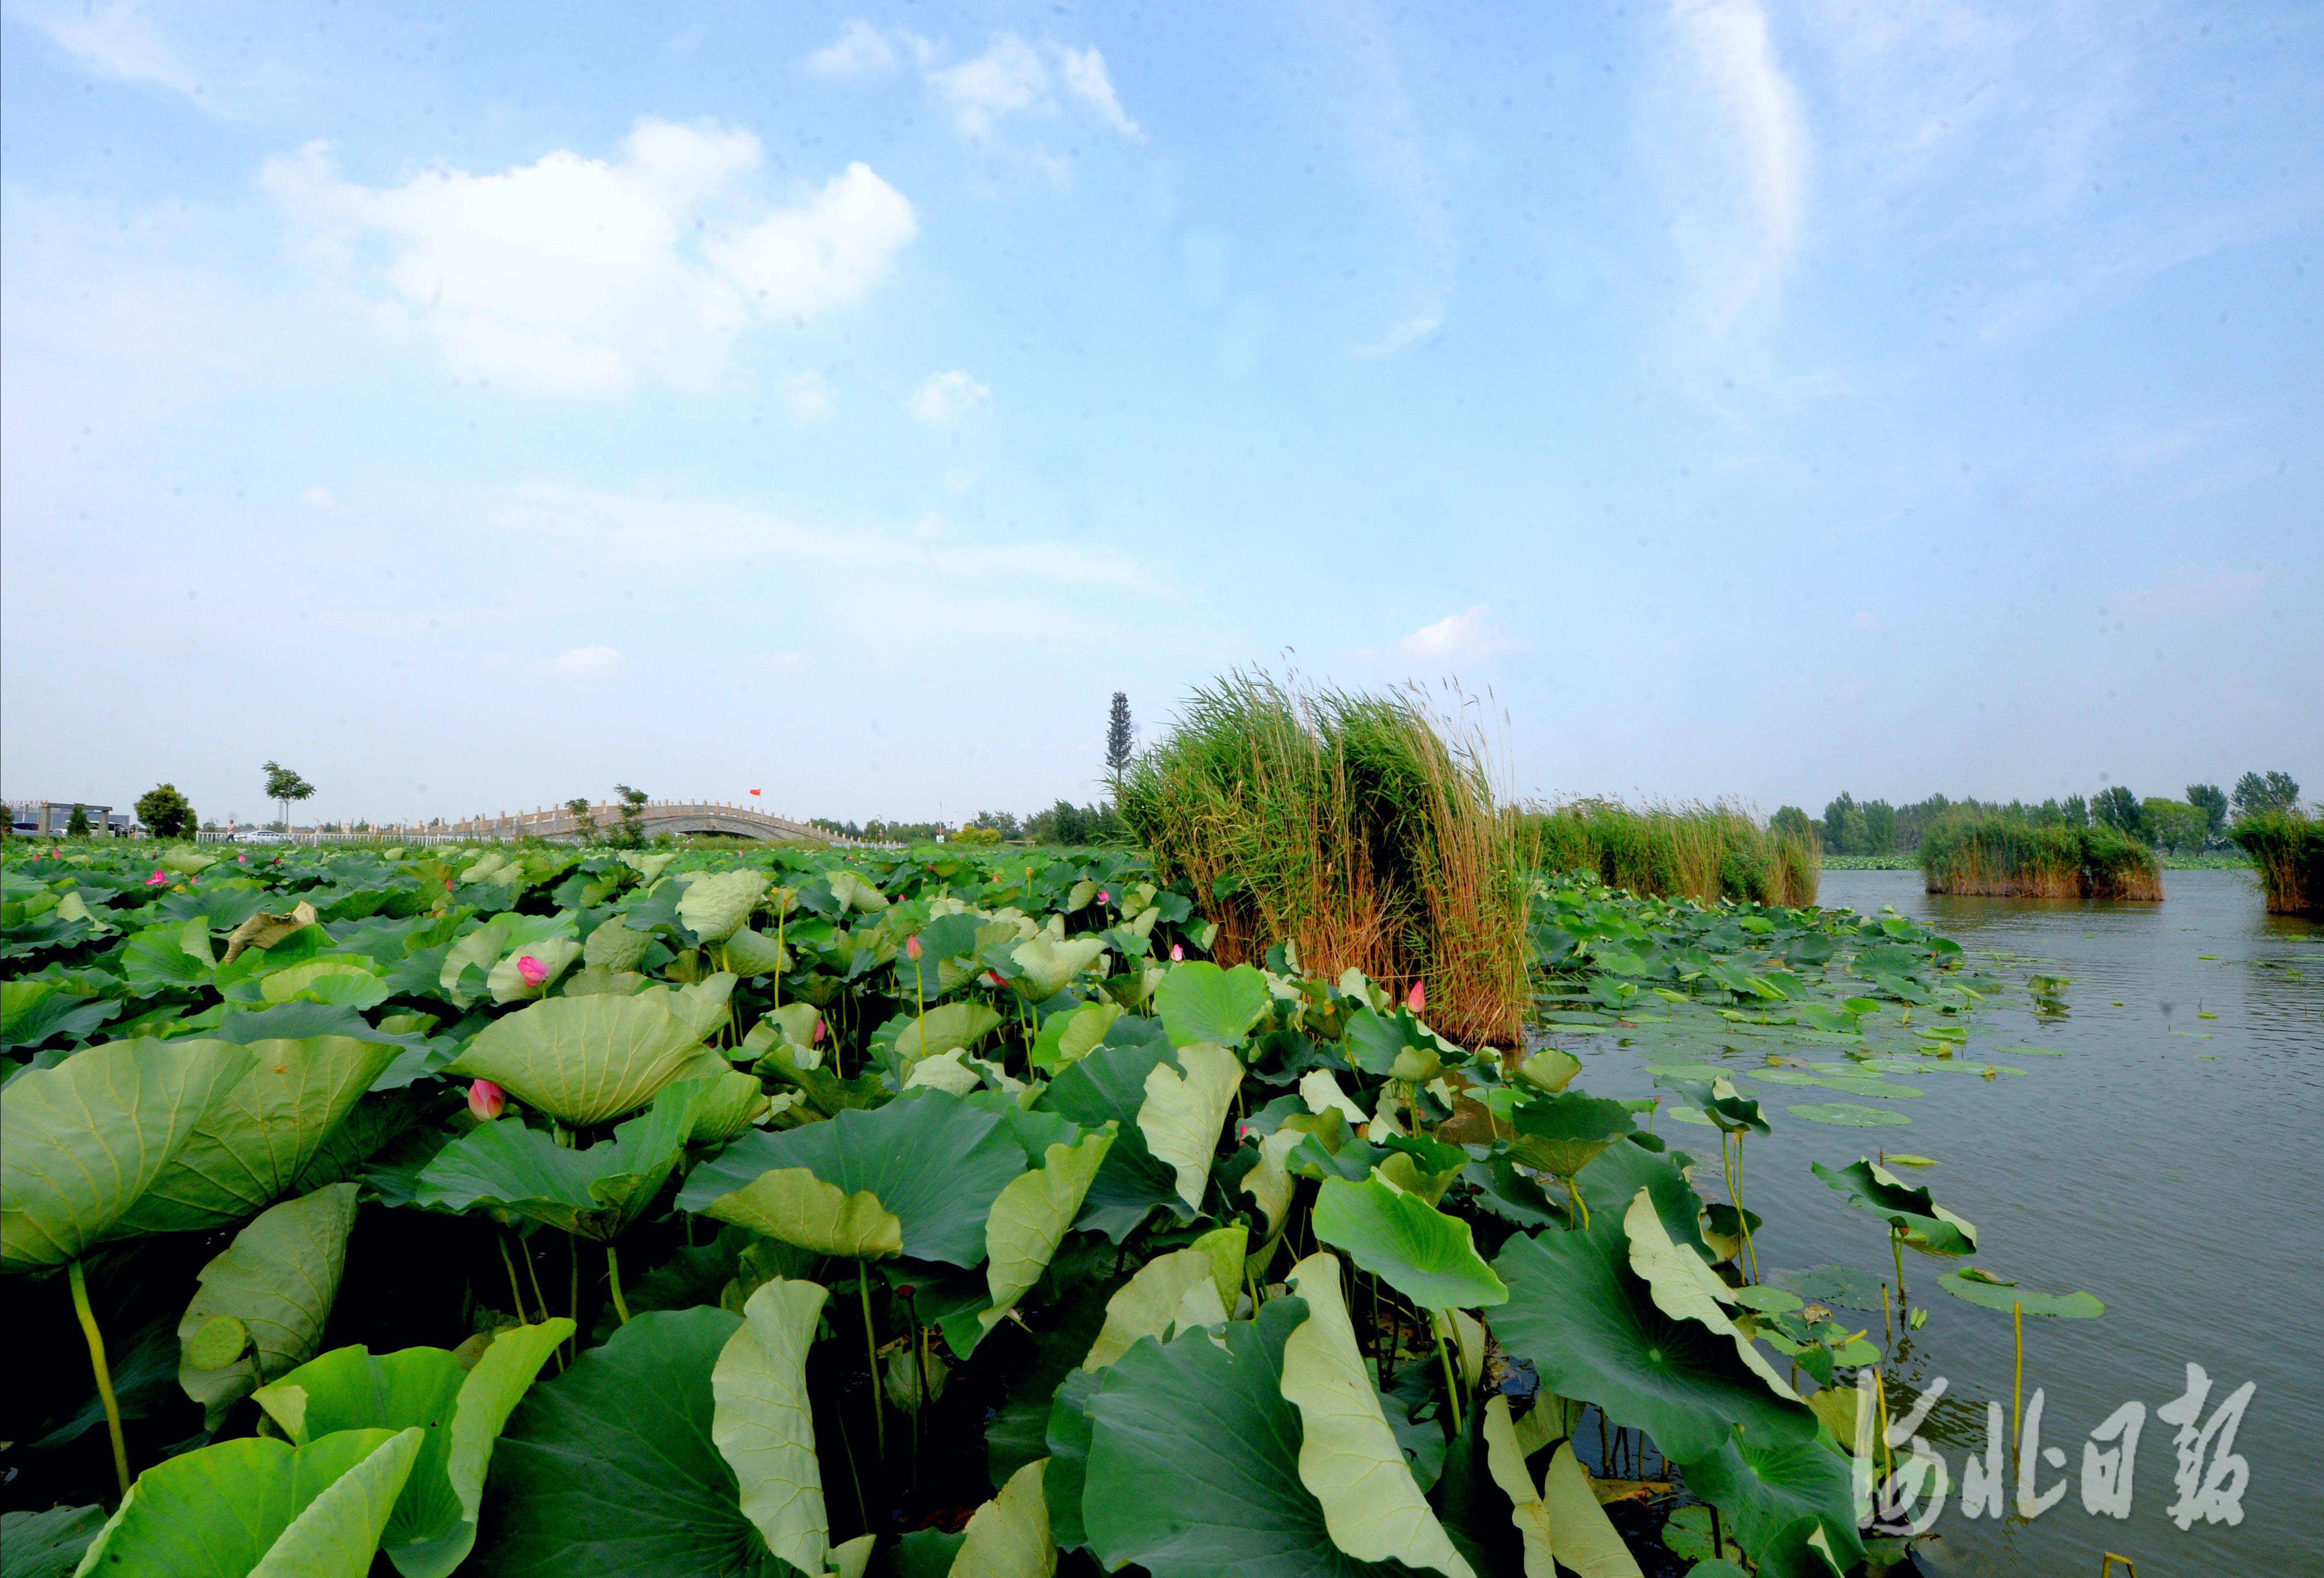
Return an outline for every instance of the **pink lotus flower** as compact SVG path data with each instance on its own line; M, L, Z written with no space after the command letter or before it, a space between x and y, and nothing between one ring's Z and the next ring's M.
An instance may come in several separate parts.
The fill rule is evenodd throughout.
M985 974L985 981L992 987L999 988L1005 984L1002 979L995 971L989 969Z
M908 939L905 948L908 957L917 963L922 956L923 951L921 942L917 935Z
M480 1078L472 1081L467 1098L468 1110L481 1121L495 1121L504 1110L506 1098L503 1088L491 1081Z
M825 1038L825 1022L819 1017L814 1025L811 1034L811 1045L819 1045Z
M1416 980L1407 995L1405 1006L1411 1011L1416 1014L1422 1011L1425 1005L1425 987L1420 981Z
M1101 904L1110 902L1110 892L1102 889L1097 895L1098 900Z
M145 881L144 885L151 886L166 885L169 880L163 872L156 870Z
M237 855L237 863L248 864L246 854Z
M1185 957L1185 952L1182 945L1173 944L1170 952L1170 957L1173 962L1182 962Z
M528 955L520 956L517 962L518 974L528 985L537 987L542 985L549 978L549 969L535 957Z

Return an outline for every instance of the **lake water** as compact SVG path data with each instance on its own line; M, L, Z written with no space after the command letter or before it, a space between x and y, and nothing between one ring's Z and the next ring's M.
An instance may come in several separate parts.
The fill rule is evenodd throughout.
M1812 1177L1808 1163L1844 1164L1879 1147L1936 1158L1936 1167L1897 1170L1980 1229L1977 1265L2043 1291L2089 1290L2107 1303L2101 1320L2026 1320L2026 1398L2043 1389L2043 1446L2063 1449L2064 1467L2041 1466L2034 1489L2069 1486L2055 1507L2024 1520L2006 1520L1964 1519L1956 1506L1965 1456L1984 1446L1984 1403L2010 1404L2011 1318L1950 1297L1935 1282L1953 1263L1907 1253L1906 1284L1930 1318L1896 1348L1891 1379L1916 1392L1942 1376L1950 1386L1922 1436L1946 1457L1956 1490L1921 1559L1939 1573L2097 1575L2107 1550L2135 1559L2141 1574L2324 1573L2324 1221L2301 1182L2324 1139L2324 926L2265 914L2255 882L2243 871L2168 872L2161 905L1931 897L1914 872L1827 872L1820 901L1876 914L1885 908L1941 927L1974 955L1992 951L2070 980L2062 1014L1990 1003L1978 1012L1965 1057L2024 1068L2024 1077L1903 1076L1925 1095L1896 1104L1913 1126L1850 1131L1785 1118L1784 1108L1822 1094L1756 1086L1776 1132L1750 1141L1746 1200L1769 1221L1756 1242L1763 1271L1840 1262L1893 1277L1883 1226ZM2175 1527L2175 1427L2154 1415L2184 1393L2190 1361L2212 1379L2203 1424L2246 1381L2255 1385L2231 1449L2249 1464L2240 1525ZM2134 1398L2147 1405L2126 1521L2086 1512L2081 1496L2084 1444L2091 1429ZM1603 1035L1579 1047L1592 1094L1650 1094L1639 1054ZM1699 1178L1718 1193L1717 1141L1707 1131L1665 1125L1674 1141L1709 1159ZM1985 1056L1997 1044L2052 1047L2064 1056Z

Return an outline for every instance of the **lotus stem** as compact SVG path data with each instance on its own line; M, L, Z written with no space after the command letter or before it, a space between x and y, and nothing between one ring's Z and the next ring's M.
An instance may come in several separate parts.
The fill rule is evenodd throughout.
M1736 1210L1750 1269L1751 1280L1756 1284L1762 1281L1742 1193L1744 1168L1744 1132L1739 1130L1736 1133L1734 1182L1730 1193Z
M1570 1177L1564 1180L1569 1193L1569 1199L1578 1211L1581 1218L1581 1225L1585 1233L1590 1228L1590 1214L1586 1201L1578 1187L1577 1181Z
M131 1482L120 1411L111 1379L102 1335L88 1298L82 1260L76 1259L68 1264L69 1282L74 1306L88 1344L98 1393L106 1417L119 1489L124 1498L128 1494Z
M834 1398L833 1414L837 1422L863 1527L866 1532L873 1532L873 1527L861 1481L860 1473L852 1444L852 1436L845 1425L844 1409L838 1398ZM875 1375L873 1384L876 1391L878 1381Z
M1431 1321L1438 1352L1443 1369L1457 1436L1463 1429L1461 1403L1461 1385L1453 1368L1444 1336L1444 1328L1449 1323L1450 1315L1439 1311Z
M1876 1380L1880 1435L1884 1470L1884 1499L1888 1493L1887 1488L1894 1480L1893 1451L1888 1440L1888 1407L1886 1396L1885 1374L1876 1367L1874 1373Z
M1900 1310L1908 1303L1902 1259L1902 1251L1904 1241L1903 1233L1892 1228L1892 1247L1895 1266L1897 1287L1897 1300Z
M507 1274L512 1293L513 1312L521 1324L527 1322L526 1309L517 1278L513 1260L510 1254L505 1237L496 1232L495 1239Z
M630 1323L631 1316L624 1298L619 1273L617 1258L614 1244L608 1240L604 1245L608 1280L611 1295L620 1323L624 1325Z
M875 1422L875 1441L880 1463L884 1468L885 1459L884 1429L884 1410L881 1398L877 1349L869 1290L869 1267L867 1261L859 1261L859 1290L871 1382L871 1395Z
M2012 1448L2014 1456L2019 1444L2022 1413L2023 1370L2023 1301L2013 1302L2013 1320L2015 1348L2012 1421Z

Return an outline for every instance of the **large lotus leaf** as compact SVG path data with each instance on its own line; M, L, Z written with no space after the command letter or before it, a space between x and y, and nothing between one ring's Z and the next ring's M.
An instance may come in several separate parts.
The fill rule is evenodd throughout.
M216 1444L167 1460L142 1474L83 1557L80 1572L168 1574L180 1578L364 1578L383 1529L420 1449L423 1433L414 1428L393 1432L374 1428L343 1431L297 1447L272 1438L249 1437Z
M1707 1250L1711 1249L1700 1228L1705 1204L1692 1187L1681 1165L1692 1167L1692 1158L1683 1151L1660 1155L1631 1143L1610 1148L1572 1181L1591 1213L1626 1213L1641 1187L1648 1193L1663 1227L1672 1241Z
M1243 1044L1252 1028L1268 1013L1271 1000L1265 974L1247 964L1228 971L1206 960L1177 964L1166 973L1154 995L1156 1009L1174 1046L1207 1043L1231 1047Z
M816 1283L776 1278L761 1285L743 1305L743 1324L727 1339L712 1370L712 1439L736 1478L741 1509L774 1554L813 1578L820 1578L829 1547L828 1525L805 1368L828 1290Z
M731 1021L731 996L738 979L733 973L721 971L696 983L675 987L657 985L640 994L646 1000L662 1001L678 1019L689 1025L697 1039L705 1039Z
M1176 1169L1154 1158L1136 1120L1146 1095L1145 1080L1157 1063L1177 1066L1176 1055L1163 1036L1135 1042L1105 1042L1067 1066L1043 1090L1035 1109L1057 1112L1087 1128L1099 1128L1111 1120L1119 1125L1116 1140L1085 1200L1077 1229L1101 1232L1120 1243L1159 1205L1168 1206L1180 1220L1191 1220L1195 1209L1178 1197ZM1152 1020L1123 1020L1109 1028L1109 1035L1120 1034L1123 1024L1154 1025Z
M617 1126L612 1138L585 1149L558 1145L551 1135L509 1119L482 1124L441 1149L421 1173L414 1204L460 1212L482 1204L523 1215L598 1242L611 1242L648 1206L681 1158L705 1084L689 1080L663 1089L648 1112Z
M116 1001L81 995L53 981L11 981L0 983L0 1048L32 1047L61 1034L77 1039L89 1034L106 1020L118 1015L124 1005Z
M1298 1409L1303 1427L1297 1465L1302 1482L1320 1504L1333 1541L1341 1551L1364 1561L1391 1560L1458 1578L1473 1578L1472 1569L1455 1548L1422 1494L1386 1417L1369 1366L1356 1347L1353 1328L1341 1294L1341 1262L1328 1252L1302 1260L1288 1277L1291 1287L1307 1306L1308 1317L1285 1342L1280 1384L1281 1395Z
M379 1543L404 1578L447 1578L474 1547L485 1472L500 1429L557 1344L573 1333L572 1322L559 1316L543 1324L503 1329L467 1370L445 1349L416 1348L375 1357L360 1346L334 1350L259 1389L253 1397L296 1445L351 1429L420 1427L426 1435Z
M696 1102L687 1144L696 1146L721 1145L741 1134L769 1108L770 1101L757 1075L730 1068L724 1068L703 1081L705 1087Z
M1157 1062L1145 1075L1145 1097L1136 1119L1152 1157L1175 1169L1177 1193L1186 1204L1199 1210L1222 1127L1243 1077L1244 1065L1232 1054L1215 1045L1195 1043L1177 1047L1178 1068Z
M583 959L586 966L599 967L612 973L635 970L654 941L651 933L631 928L617 918L607 919L592 930L583 946Z
M1174 1325L1213 1324L1226 1318L1227 1309L1219 1289L1215 1261L1204 1251L1187 1248L1155 1257L1107 1300L1103 1324L1081 1363L1084 1370L1098 1370L1111 1365L1144 1337L1166 1337Z
M1074 1220L1113 1140L1111 1133L1083 1135L1077 1142L1047 1145L1043 1166L1028 1170L1001 1190L986 1222L988 1306L970 1321L945 1324L946 1342L964 1359L980 1339L1001 1323L1019 1298L1039 1279Z
M1071 1011L1053 1014L1042 1026L1029 1057L1035 1066L1051 1069L1063 1068L1091 1054L1102 1042L1113 1023L1125 1010L1110 1001L1101 1001Z
M1422 1309L1435 1310L1497 1306L1507 1301L1508 1290L1476 1252L1469 1224L1374 1177L1360 1184L1334 1177L1323 1180L1314 1206L1313 1220L1314 1237L1346 1250L1358 1266L1379 1276Z
M891 902L878 888L867 882L854 871L841 867L823 873L835 899L843 908L865 912L875 912L887 909Z
M269 1004L310 1001L363 1009L375 1007L393 993L391 983L366 963L354 959L332 957L309 960L254 978L255 998ZM239 1000L253 994L246 986L232 994Z
M0 1515L0 1578L66 1578L75 1571L87 1547L107 1519L103 1508L93 1505L76 1507L60 1506L38 1512L14 1509Z
M1738 1355L1734 1339L1693 1321L1674 1318L1656 1306L1648 1285L1630 1270L1628 1234L1615 1212L1594 1213L1591 1229L1512 1237L1492 1264L1510 1290L1510 1301L1493 1316L1493 1333L1509 1352L1534 1364L1545 1388L1561 1397L1599 1404L1615 1423L1645 1428L1678 1462L1712 1453L1736 1421L1768 1440L1797 1440L1814 1433L1814 1417L1802 1404L1778 1397Z
M741 978L752 978L780 974L789 968L789 952L774 938L744 926L725 939L720 956L725 967Z
M1545 1476L1542 1497L1559 1564L1584 1578L1640 1578L1640 1569L1605 1513L1569 1440L1559 1444Z
M1047 1513L1054 1541L1063 1548L1076 1549L1088 1543L1082 1507L1092 1426L1087 1409L1088 1400L1103 1380L1102 1370L1072 1370L1052 1387L1042 1444L1048 1450L1045 1466L1042 1481Z
M551 937L512 948L491 968L485 986L493 1001L499 1004L538 999L583 955L583 945L567 937ZM532 970L529 975L524 963L532 960Z
M770 1168L740 1189L715 1198L704 1209L706 1213L758 1233L816 1253L861 1260L895 1258L903 1252L902 1223L869 1190L850 1195L804 1167Z
M740 866L722 872L699 875L687 886L676 907L679 922L705 943L722 942L741 928L765 893L770 881L764 871Z
M1736 1297L1692 1248L1674 1242L1664 1226L1647 1190L1641 1188L1624 1215L1624 1228L1629 1241L1628 1263L1633 1273L1646 1283L1655 1306L1673 1319L1691 1320L1732 1340L1738 1357L1780 1397L1797 1399L1791 1388L1725 1313L1725 1306L1736 1302Z
M322 1337L343 1272L347 1238L355 1220L358 1186L341 1182L272 1206L243 1228L229 1246L198 1273L199 1287L178 1324L181 1351L179 1381L189 1397L204 1406L208 1427L214 1431L235 1401L312 1357ZM208 1325L238 1322L243 1335L222 1362L211 1363L214 1335L197 1342Z
M61 1265L78 1258L107 1235L189 1140L206 1113L252 1065L254 1056L244 1048L217 1041L175 1042L139 1039L89 1047L49 1068L25 1070L0 1089L0 1260L8 1269Z
M531 1389L507 1424L493 1464L493 1516L473 1563L476 1571L521 1578L774 1578L787 1573L742 1509L739 1481L713 1437L717 1407L713 1379L718 1358L743 1319L716 1306L638 1313L602 1346L585 1350L568 1370Z
M1533 1098L1515 1107L1513 1120L1517 1136L1508 1151L1519 1162L1563 1178L1572 1178L1609 1146L1635 1130L1629 1108L1620 1101L1573 1094Z
M1497 1392L1485 1402L1481 1427L1489 1475L1510 1500L1510 1522L1522 1541L1524 1578L1556 1578L1554 1546L1546 1509L1539 1490L1533 1481L1513 1426L1508 1398Z
M943 1093L923 1088L902 1095L876 1110L844 1110L830 1120L780 1131L748 1134L694 1170L678 1201L685 1210L716 1213L715 1204L771 1171L803 1167L845 1195L869 1193L899 1221L903 1254L971 1268L984 1260L984 1222L995 1197L1025 1167L1024 1152L996 1114Z
M943 1004L906 1020L895 1043L898 1057L906 1066L954 1049L973 1047L1001 1023L1001 1016L982 1001Z
M1046 1459L1028 1463L1015 1472L995 1498L979 1507L967 1523L963 1542L947 1578L1050 1578L1056 1565L1057 1547L1052 1536L1044 1490Z
M549 999L492 1022L442 1071L449 1075L485 1078L572 1128L594 1126L641 1106L686 1069L704 1033L677 1010L669 992L630 997L597 995Z
M243 1220L284 1195L335 1130L403 1048L396 1044L328 1036L297 1039L265 1039L244 1044L256 1061L208 1111L175 1158L124 1217L119 1232L155 1232L223 1227ZM174 1049L217 1043L170 1042Z
M1090 1547L1108 1571L1134 1561L1156 1578L1385 1578L1409 1571L1396 1563L1362 1563L1334 1546L1320 1505L1300 1480L1300 1413L1281 1393L1286 1339L1308 1318L1305 1300L1287 1296L1269 1300L1253 1321L1229 1323L1217 1342L1207 1331L1187 1330L1168 1344L1139 1342L1111 1367L1088 1405L1091 1430L1082 1511Z
M1933 1255L1958 1256L1974 1252L1978 1234L1973 1225L1934 1204L1927 1188L1909 1184L1877 1163L1862 1158L1847 1167L1836 1169L1812 1162L1812 1171L1831 1187L1848 1195L1850 1204L1881 1217L1904 1235L1907 1246Z
M1009 955L1022 974L1010 983L1029 1001L1043 1002L1056 995L1081 972L1093 964L1105 949L1103 940L1089 936L1059 942L1043 934L1014 947Z
M1974 1267L1939 1275L1937 1280L1946 1292L1972 1304L2005 1312L2019 1310L2025 1315L2058 1318L2098 1318L2105 1314L2104 1303L2088 1292L2060 1294L2043 1293L1996 1278Z
M119 954L123 975L132 992L142 998L158 996L169 992L188 990L208 983L216 971L208 955L208 927L198 919L185 924L173 923L144 928L130 937ZM190 926L205 951L194 952L185 947L185 937Z
M1747 1432L1732 1435L1713 1455L1686 1462L1681 1471L1688 1489L1725 1514L1726 1527L1745 1552L1764 1567L1781 1536L1804 1517L1821 1528L1826 1551L1843 1572L1853 1567L1865 1555L1857 1532L1850 1469L1845 1460L1819 1438L1773 1443L1759 1441Z
M301 928L318 923L318 914L313 904L302 900L288 912L256 911L242 919L230 933L223 956L218 960L221 965L235 964L247 949L269 950Z

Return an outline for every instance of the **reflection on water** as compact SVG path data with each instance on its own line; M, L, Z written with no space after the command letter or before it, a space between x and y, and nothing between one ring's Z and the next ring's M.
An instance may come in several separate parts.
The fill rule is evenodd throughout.
M1884 907L1941 927L1969 952L2069 978L2062 1013L2037 1013L2022 996L1979 1010L1966 1057L2012 1044L2054 1048L2065 1057L1992 1057L2026 1069L2024 1078L1929 1078L1909 1109L1914 1126L1863 1135L1784 1119L1789 1092L1759 1086L1776 1133L1752 1142L1750 1204L1770 1219L1757 1245L1765 1269L1842 1261L1887 1274L1889 1257L1877 1224L1810 1175L1810 1160L1840 1165L1880 1144L1938 1158L1916 1181L1982 1230L1977 1265L2043 1290L2088 1289L2107 1304L2104 1319L2026 1321L2026 1391L2044 1390L2043 1444L2063 1449L2064 1467L2041 1469L2035 1489L2068 1484L2065 1497L2034 1521L1967 1521L1950 1505L1924 1558L1941 1573L2096 1574L2106 1549L2134 1557L2146 1573L2324 1573L2324 1227L2301 1178L2324 1129L2324 927L2265 913L2255 882L2241 871L2169 872L2163 904L1932 898L1912 872L1828 872L1821 901L1876 913ZM1916 1391L1941 1376L1950 1386L1921 1435L1947 1457L1958 1498L1966 1453L1984 1442L1985 1403L2010 1401L2010 1317L1946 1297L1935 1283L1949 1263L1907 1255L1906 1281L1930 1318L1897 1347L1891 1380ZM2256 1388L2233 1446L2251 1465L2240 1526L2174 1527L2173 1426L2154 1415L2186 1391L2188 1363L2200 1364L2213 1383L2205 1417L2246 1380ZM2126 1521L2083 1510L2083 1450L2089 1432L2134 1398L2147 1405ZM1606 1037L1583 1051L1593 1092L1643 1095L1652 1089L1637 1057Z

